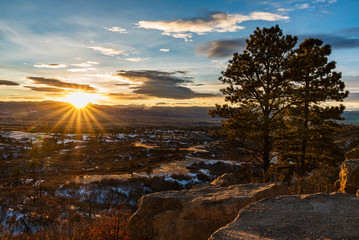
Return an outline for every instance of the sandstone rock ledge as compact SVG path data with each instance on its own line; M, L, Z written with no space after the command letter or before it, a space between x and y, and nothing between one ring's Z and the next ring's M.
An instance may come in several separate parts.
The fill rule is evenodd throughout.
M264 240L325 239L343 239L350 240L359 239L359 197L349 194L337 193L331 194L319 194L296 196L285 196L274 199L266 199L250 205L241 210L235 220L226 226L219 229L211 236L210 240L226 240L230 239L237 240L255 240L259 239Z
M244 184L240 185L234 185L227 187L222 187L211 185L207 185L187 190L160 192L146 195L140 198L138 211L130 218L130 226L134 239L142 240L151 239L176 240L195 240L208 239L214 231L232 221L237 215L239 210L251 203L267 197L274 197L289 194L288 188L284 185L270 184Z

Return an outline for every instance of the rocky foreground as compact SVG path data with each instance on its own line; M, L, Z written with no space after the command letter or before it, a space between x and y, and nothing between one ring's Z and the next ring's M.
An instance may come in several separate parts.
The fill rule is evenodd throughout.
M188 190L159 192L146 195L140 198L138 211L130 218L130 228L135 240L155 239L160 240L204 240L210 238L210 240L253 240L262 239L266 240L319 239L354 239L359 239L359 159L351 159L343 162L337 186L340 193L325 194L321 193L309 195L290 195L288 188L281 184L237 184L236 180L232 174L225 174L215 180L210 184L198 186Z
M226 240L230 239L237 240L255 240L259 239L264 240L269 239L273 240L306 239L343 239L350 240L359 239L359 197L349 194L337 193L331 194L318 194L297 196L287 196L265 199L250 205L242 209L236 219L231 223L226 226L219 229L211 236L210 240Z
M269 184L244 184L242 185L233 185L226 187L221 187L217 185L206 185L187 190L161 192L145 195L139 201L139 206L138 211L130 218L130 225L134 239L143 240L148 239L185 240L204 240L209 238L214 231L232 221L237 215L239 210L251 203L264 198L275 197L289 193L288 189L285 185Z

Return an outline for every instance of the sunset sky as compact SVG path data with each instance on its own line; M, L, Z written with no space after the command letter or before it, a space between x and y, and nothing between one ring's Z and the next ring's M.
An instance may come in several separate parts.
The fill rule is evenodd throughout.
M359 110L359 0L279 0L275 1L255 0L176 0L117 1L101 0L64 0L60 1L44 0L1 0L0 8L0 101L22 101L65 100L70 98L73 92L89 92L90 100L99 104L138 104L168 106L211 106L224 100L219 91L223 86L217 79L234 52L241 52L245 46L245 40L256 27L269 27L277 24L283 29L284 33L298 36L300 41L308 37L316 37L331 45L333 49L331 60L337 61L337 71L341 71L350 95L345 103L348 110Z

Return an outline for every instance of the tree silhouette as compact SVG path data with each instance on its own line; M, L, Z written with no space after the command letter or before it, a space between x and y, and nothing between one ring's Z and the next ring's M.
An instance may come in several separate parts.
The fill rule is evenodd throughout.
M289 35L284 36L278 25L270 28L256 29L247 41L247 45L242 54L235 53L227 68L219 79L228 86L220 91L225 95L225 100L232 105L216 105L216 109L210 111L210 115L226 118L222 123L220 133L237 142L240 147L256 157L262 164L265 173L268 169L271 159L278 150L278 158L283 162L295 164L301 175L322 163L335 160L333 134L338 125L336 121L342 119L340 116L344 110L344 105L334 106L326 102L339 102L349 95L344 89L344 84L341 80L341 74L334 71L336 62L328 62L328 57L332 51L330 45L324 45L321 40L312 38L304 40L297 49L293 49L297 42L297 38Z
M324 106L323 103L330 101L341 101L348 96L348 92L343 90L345 86L341 78L341 74L334 71L335 67L335 61L328 62L327 56L331 55L331 49L330 45L323 45L322 40L310 38L303 41L290 57L289 66L290 77L293 82L293 103L290 109L286 113L286 125L282 129L276 146L279 151L279 158L284 162L291 162L296 165L300 175L304 176L305 172L316 167L320 163L327 163L335 160L335 155L333 151L336 147L333 140L333 134L338 127L337 121L342 119L340 115L344 112L344 105L334 106Z
M241 147L252 153L262 164L265 173L268 169L271 160L274 140L274 133L278 128L282 121L282 117L280 113L289 106L289 90L291 86L289 76L286 70L288 65L289 58L298 38L288 35L284 36L278 25L270 28L256 29L247 41L247 45L242 54L235 53L227 68L219 79L223 83L229 85L220 91L225 95L225 101L230 102L231 106L227 104L223 105L216 105L216 109L210 111L210 115L228 118L222 122L222 128L220 133L239 143Z

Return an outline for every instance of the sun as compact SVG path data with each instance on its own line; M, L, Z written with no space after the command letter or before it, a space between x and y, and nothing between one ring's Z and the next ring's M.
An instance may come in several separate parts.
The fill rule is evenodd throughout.
M75 92L71 93L65 98L63 100L72 104L73 105L77 108L82 108L86 107L89 103L93 103L98 97L96 94L84 92Z

